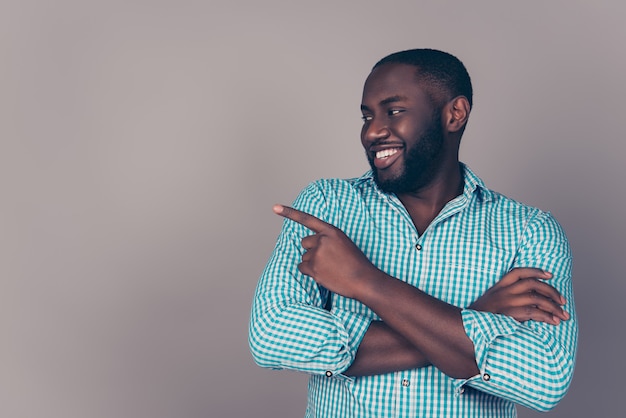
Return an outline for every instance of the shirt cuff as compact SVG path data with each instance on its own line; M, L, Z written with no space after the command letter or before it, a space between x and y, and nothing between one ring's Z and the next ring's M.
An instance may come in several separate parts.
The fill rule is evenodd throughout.
M469 382L475 382L479 385L484 384L489 384L493 376L489 364L489 351L495 339L504 336L513 334L517 331L521 324L513 318L505 315L488 312L477 311L469 309L463 309L461 313L464 328L466 333L474 345L475 359L479 370L479 374L467 379L456 379L454 384L457 395L463 392L463 386Z
M350 353L351 357L349 362L345 362L341 364L334 370L329 370L325 373L327 377L331 377L348 380L352 380L355 378L341 374L348 369L354 360L359 346L373 320L353 312L340 309L333 307L331 313L341 325L348 335L347 348Z

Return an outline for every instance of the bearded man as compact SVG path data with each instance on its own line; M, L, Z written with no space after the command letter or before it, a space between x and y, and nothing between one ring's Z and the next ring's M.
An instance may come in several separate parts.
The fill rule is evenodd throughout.
M459 146L472 106L472 82L463 64L451 54L431 49L417 49L390 54L376 64L365 82L361 106L363 121L361 141L372 170L357 178L317 180L302 191L291 207L276 205L273 211L286 218L274 251L260 279L252 306L249 340L254 360L263 367L298 370L310 374L306 417L516 417L515 403L544 412L554 407L566 393L573 375L578 331L573 302L570 247L561 227L549 213L521 204L491 190L459 159Z

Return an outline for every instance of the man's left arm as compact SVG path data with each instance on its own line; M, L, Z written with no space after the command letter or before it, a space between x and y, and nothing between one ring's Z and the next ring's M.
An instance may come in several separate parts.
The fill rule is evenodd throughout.
M575 360L578 331L571 280L571 250L562 228L550 214L540 213L529 221L513 267L536 267L552 273L550 283L565 299L565 308L570 318L566 321L558 321L557 325L531 320L520 323L510 316L470 308L462 311L463 325L474 346L476 362L481 374L469 379L458 379L458 386L467 385L481 391L509 399L532 409L546 411L554 407L564 396L572 379Z
M494 295L491 289L481 296L481 302L488 301L482 312L470 309L461 309L429 296L413 286L392 277L376 268L343 232L313 216L278 204L274 209L277 214L293 220L312 230L314 234L302 239L302 247L306 250L298 267L300 271L331 291L360 301L377 313L386 324L417 349L426 361L457 380L458 389L465 384L538 410L549 410L564 396L572 376L577 329L571 291L571 256L569 246L561 227L548 215L539 215L528 222L516 262L517 266L536 265L541 268L518 268L508 273L494 288L506 282L514 282L503 304L500 292ZM560 295L567 297L570 315L565 314L560 307ZM522 306L522 311L510 312L517 306ZM554 275L545 274L544 270L554 270ZM505 309L493 308L493 301ZM548 278L556 290L544 282ZM527 290L519 293L520 287Z

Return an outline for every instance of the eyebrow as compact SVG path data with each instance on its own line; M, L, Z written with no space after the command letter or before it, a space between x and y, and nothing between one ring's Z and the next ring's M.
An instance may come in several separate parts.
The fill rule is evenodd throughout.
M379 102L379 105L383 106L388 104L407 100L407 97L399 95L395 95L384 99ZM368 109L370 108L363 104L361 106L361 110L370 110Z

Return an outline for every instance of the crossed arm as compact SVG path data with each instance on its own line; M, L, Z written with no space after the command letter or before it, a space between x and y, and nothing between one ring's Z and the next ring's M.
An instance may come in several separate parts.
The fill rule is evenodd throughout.
M466 309L461 309L431 297L416 288L379 271L343 232L315 217L288 207L276 206L275 212L311 230L314 234L303 238L301 227L288 223L262 276L254 302L250 326L250 345L255 361L263 367L292 369L315 374L333 373L335 377L375 375L432 365L456 379L453 384L458 388L464 385L542 411L552 408L566 393L573 371L577 332L571 293L571 265L569 247L561 229L551 217L544 214L528 222L516 261L516 266L540 266L555 273L555 278L541 269L519 268L511 270ZM324 288L362 303L376 313L382 321L372 321L370 316L343 309L324 310L325 297ZM294 256L302 257L300 265L293 264ZM569 314L562 309L566 301ZM488 381L481 378L489 373Z
M313 216L289 207L277 205L273 208L277 214L294 221L310 229L315 233L302 239L302 247L306 250L298 267L301 273L311 277L320 285L332 292L360 301L374 311L382 320L371 324L359 346L355 359L344 374L355 376L378 374L425 366L431 364L453 378L467 379L479 373L475 357L474 346L464 328L460 309L428 295L416 288L392 277L375 267L352 241L339 229ZM567 301L554 289L545 282L552 277L550 273L534 268L513 269L468 308L475 310L507 315L519 321L533 320L553 325L569 319L569 314L561 308Z

